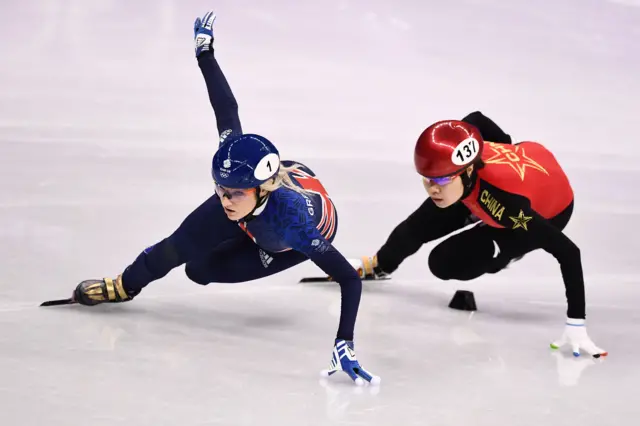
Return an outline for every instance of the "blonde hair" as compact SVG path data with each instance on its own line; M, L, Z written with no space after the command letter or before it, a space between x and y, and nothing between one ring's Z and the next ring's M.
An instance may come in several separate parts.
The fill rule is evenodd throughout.
M299 193L306 193L306 190L295 184L290 177L289 173L303 166L299 164L295 163L290 166L286 167L280 162L280 168L276 176L268 181L260 185L260 189L268 192L272 192L278 189L283 186L287 188L295 191Z

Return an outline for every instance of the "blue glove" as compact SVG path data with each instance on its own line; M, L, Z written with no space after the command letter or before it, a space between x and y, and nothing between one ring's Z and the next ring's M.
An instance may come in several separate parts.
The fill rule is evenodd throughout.
M345 371L358 386L364 385L363 379L374 385L380 384L380 377L372 375L360 366L354 351L354 342L341 339L336 339L332 358L329 369L321 372L322 377L330 376L339 371Z
M211 50L214 37L212 27L217 16L212 11L208 11L202 18L198 17L194 23L194 30L195 52L197 58L202 52Z

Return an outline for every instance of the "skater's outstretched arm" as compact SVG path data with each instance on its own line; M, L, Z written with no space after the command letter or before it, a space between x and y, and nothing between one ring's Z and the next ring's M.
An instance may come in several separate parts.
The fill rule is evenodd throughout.
M585 300L585 290L580 248L561 230L553 225L529 206L524 205L519 208L508 210L511 214L504 214L511 223L511 228L531 241L533 246L539 247L554 256L559 263L564 283L567 302L567 317L577 319L585 319L586 315Z
M335 247L321 236L318 231L318 240L322 242L317 246L300 247L300 249L305 250L308 257L313 262L326 274L339 284L341 293L341 313L336 338L347 340L354 340L354 330L361 297L362 287L362 282L355 269Z
M377 264L383 272L389 274L395 271L404 260L415 253L426 243L440 238L465 226L471 213L461 202L446 209L442 209L436 206L432 199L428 198L422 205L392 231L387 240L377 253Z
M362 290L362 283L360 277L352 265L345 258L321 233L313 224L302 220L300 215L294 213L287 215L281 223L284 227L281 236L293 249L303 253L329 276L340 285L341 295L341 313L329 370L322 370L322 376L328 376L340 371L344 371L357 383L369 382L373 384L380 383L380 378L376 376L361 366L354 351L354 331ZM289 209L290 213L295 210Z
M210 101L216 117L218 132L222 141L232 134L242 134L241 124L238 113L238 105L226 78L219 65L214 55L212 26L215 19L215 14L208 13L202 19L198 18L195 23L194 27L196 47L196 55L200 69L204 78Z
M306 211L304 198L294 191L283 191L278 194L278 214L270 217L271 226L285 243L294 250L303 254L313 262L336 282L340 285L342 300L340 321L337 334L337 339L353 340L354 329L361 296L362 286L361 280L355 269L321 232L307 214L300 214L301 205Z

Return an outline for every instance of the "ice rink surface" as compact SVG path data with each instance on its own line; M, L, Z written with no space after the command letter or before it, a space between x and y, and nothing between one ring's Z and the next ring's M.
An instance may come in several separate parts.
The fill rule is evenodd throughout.
M640 93L640 1L454 0L437 1L185 0L3 0L0 20L0 335L0 424L9 426L80 425L488 425L631 425L638 419L640 265L640 218L638 108ZM188 281L181 267L151 285L132 303L112 306L37 308L43 300L67 297L79 280L117 275L147 246L167 236L212 190L208 164L218 142L214 118L193 52L192 20L212 7L217 11L216 54L238 99L244 131L265 134L277 144L284 158L306 162L319 174L337 205L340 221L336 246L349 257L375 253L393 228L426 197L411 163L415 138L431 122L482 110L516 139L540 141L552 149L566 169L576 192L576 210L566 232L581 248L586 283L588 331L596 343L610 352L608 359L573 358L568 348L552 354L548 344L562 334L566 308L563 285L556 260L542 251L531 254L505 271L469 283L436 281L427 268L428 245L404 263L390 282L366 284L356 328L356 350L362 365L383 378L380 388L355 388L344 375L321 383L317 373L329 364L340 304L338 285L300 285L298 279L320 271L310 262L271 278L243 284L199 286ZM456 289L474 290L479 309L474 315L446 308Z

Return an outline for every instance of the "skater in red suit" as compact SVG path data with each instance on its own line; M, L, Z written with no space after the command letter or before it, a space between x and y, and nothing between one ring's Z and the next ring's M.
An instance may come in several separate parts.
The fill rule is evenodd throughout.
M435 247L429 255L429 266L432 273L440 279L471 280L487 273L496 273L533 250L542 249L554 256L559 263L565 286L568 305L566 326L562 337L550 345L555 349L569 342L575 356L579 356L581 348L596 358L608 353L597 347L587 335L585 323L585 289L579 248L563 231L572 214L574 194L568 178L552 153L541 144L529 141L512 144L510 136L506 134L491 120L478 111L462 119L435 122L421 134L415 147L414 162L429 197L417 210L395 228L374 257L362 257L360 272L363 278L376 279L384 277L395 271L403 260L415 253L425 243L441 238L474 222L479 222L473 227L448 238Z

